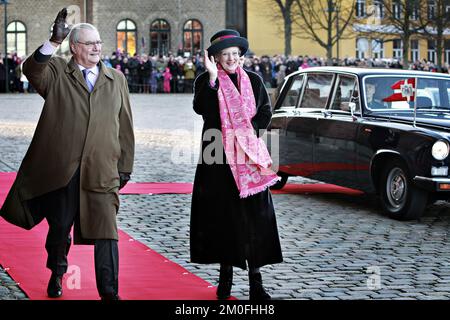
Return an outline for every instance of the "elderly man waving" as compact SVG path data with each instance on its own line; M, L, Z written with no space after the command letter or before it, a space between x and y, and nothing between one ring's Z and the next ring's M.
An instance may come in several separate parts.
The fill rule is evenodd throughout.
M63 277L67 270L67 256L71 241L70 230L74 224L74 244L95 244L95 269L98 292L102 299L118 299L118 238L116 217L119 207L118 191L129 179L133 168L134 152L134 138L132 117L127 84L123 75L104 65L100 60L102 42L98 31L94 26L84 23L74 26L70 33L69 40L72 59L68 62L61 58L51 56L69 33L66 23L67 11L63 8L56 18L51 38L40 47L25 61L23 70L32 85L45 100L44 106L31 143L21 165L15 181L1 210L0 214L8 221L23 228L30 229L46 217L49 229L45 246L48 254L47 265L52 273L47 290L48 296L55 298L62 295Z

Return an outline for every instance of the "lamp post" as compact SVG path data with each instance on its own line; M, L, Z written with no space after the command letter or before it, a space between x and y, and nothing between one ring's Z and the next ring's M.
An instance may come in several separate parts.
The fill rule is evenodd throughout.
M332 0L328 0L328 4L329 6L326 10L327 12L336 13L336 57L338 61L339 59L339 15L339 8L337 2L333 2ZM333 27L331 26L330 26L331 28Z
M337 57L337 61L339 61L339 28L339 9L336 5L335 7L336 15L336 41Z
M8 0L0 0L0 4L4 4L4 44L5 58L4 57L5 64L5 92L8 93L9 91L9 69L8 65L7 48L7 8Z
M336 15L336 57L338 61L339 59L339 8L337 2L331 2L330 11L335 13Z

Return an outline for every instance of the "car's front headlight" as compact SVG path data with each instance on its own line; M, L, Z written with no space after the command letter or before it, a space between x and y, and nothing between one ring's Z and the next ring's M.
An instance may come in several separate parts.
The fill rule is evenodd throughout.
M432 148L432 156L437 160L444 160L449 154L449 145L446 141L442 140L439 140L435 142Z

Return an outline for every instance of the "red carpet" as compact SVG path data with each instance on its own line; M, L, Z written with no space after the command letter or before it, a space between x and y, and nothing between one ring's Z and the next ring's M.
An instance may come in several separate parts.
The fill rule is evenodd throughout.
M134 240L125 233L120 230L119 253L119 294L123 299L148 300L204 300L215 299L215 289L212 285L139 242ZM50 273L45 266L46 258L45 241L48 225L44 222L29 231L23 230L8 223L0 217L0 263L31 299L46 299L46 288ZM72 246L69 255L69 269L64 279L64 299L71 300L83 300L98 299L98 294L96 288L93 258L93 246L78 246ZM11 173L1 173L0 178L0 205L2 204L11 185L15 175Z
M345 163L327 162L322 163L311 163L289 164L280 166L279 170L293 176L301 176L308 177L315 173L331 171L363 171L367 172L369 170L369 166L365 164L351 164Z
M140 183L133 183L129 182L120 192L122 194L188 194L192 193L193 185L192 183L149 183L144 182ZM282 190L272 190L272 194L300 194L323 193L334 193L352 195L360 195L364 192L331 184L321 184L287 184ZM2 191L5 198L9 187L4 190L1 186L6 184L8 186L12 184L15 178L15 173L0 173L0 199L2 196Z
M205 299L215 299L215 289L212 285L154 251L138 241L134 240L125 233L120 230L119 253L120 251L119 294L124 299L140 299L151 300L158 299L173 300L184 299L188 300ZM24 230L11 225L0 218L0 263L31 299L47 299L45 291L50 274L45 266L46 258L46 252L44 246L48 225L44 222L30 231ZM64 299L98 299L93 261L93 246L72 246L69 256L69 270L64 279ZM129 183L120 193L127 194L192 193L192 183ZM354 195L361 195L361 191L346 188L328 184L288 184L281 190L272 190L274 194L334 193ZM0 173L0 206L15 178L15 173Z
M364 192L357 190L339 186L331 184L325 184L319 183L317 184L286 184L284 188L280 190L271 190L271 194L314 194L331 193L353 195L362 195Z
M186 194L192 193L193 185L190 183L130 183L119 192L122 194ZM360 191L330 184L324 184L287 184L282 190L270 190L274 194L300 194L323 193L333 193L353 195L360 195L364 193Z
M16 172L0 172L0 204L2 204L8 193L10 188L13 183L16 176Z
M119 251L119 295L126 300L210 300L215 299L215 289L212 285L154 251L138 241L134 240L125 233L120 230ZM48 227L45 222L28 231L13 226L0 218L0 264L19 285L29 298L35 300L47 299L45 290L51 273L45 266L46 261L45 240ZM78 245L71 247L69 255L69 269L64 278L64 300L93 300L98 298L95 280L93 246L82 246Z
M192 193L193 187L193 183L133 183L129 182L123 189L119 190L121 194L188 194Z

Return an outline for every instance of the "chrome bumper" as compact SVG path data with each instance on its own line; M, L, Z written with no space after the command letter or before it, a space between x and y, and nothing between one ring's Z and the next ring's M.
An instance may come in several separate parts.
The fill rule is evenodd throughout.
M439 178L438 177L432 178L419 176L415 176L413 180L417 186L428 191L433 192L450 192L450 188L446 189L442 189L441 186L446 184L450 186L450 178L443 178L445 177Z

